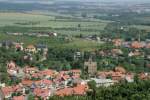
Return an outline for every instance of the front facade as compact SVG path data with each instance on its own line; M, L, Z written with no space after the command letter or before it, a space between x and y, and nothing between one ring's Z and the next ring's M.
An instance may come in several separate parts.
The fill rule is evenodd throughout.
M89 59L89 61L84 63L84 66L85 72L86 70L89 75L90 76L94 76L97 72L97 62L93 62L92 59Z
M36 47L33 45L28 45L25 49L26 52L36 53Z

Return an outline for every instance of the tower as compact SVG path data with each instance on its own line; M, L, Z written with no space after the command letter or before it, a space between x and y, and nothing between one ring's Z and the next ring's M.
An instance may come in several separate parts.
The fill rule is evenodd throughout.
M84 63L84 69L88 74L90 76L95 76L95 75L97 72L97 62L95 62L91 59L93 58L89 58L89 60L85 62Z

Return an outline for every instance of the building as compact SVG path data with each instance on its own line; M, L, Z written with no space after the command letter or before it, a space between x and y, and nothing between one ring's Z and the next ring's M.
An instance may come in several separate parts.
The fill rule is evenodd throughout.
M92 78L90 79L96 82L96 87L104 86L107 87L114 84L116 82L114 80L108 79L100 79L96 78Z
M29 45L25 48L25 52L37 53L36 52L36 47L33 45Z
M29 74L33 74L39 71L38 68L34 67L27 67L29 66L25 67L23 71L25 72L23 73Z
M144 46L144 44L140 42L136 41L135 41L131 43L131 48L138 49L145 47Z
M75 52L74 55L74 60L78 60L84 55L80 52Z
M12 100L27 100L24 98L26 97L22 95L20 96L14 96Z
M123 40L119 39L115 39L111 41L113 42L113 44L118 47L119 46L121 46L123 42Z
M89 75L90 76L95 76L95 75L97 72L97 62L93 62L92 59L88 59L90 60L86 62L84 62L84 69Z
M0 43L1 45L1 47L5 47L7 49L12 48L14 46L14 42L9 40L5 40L7 41L3 41Z
M37 44L36 47L37 51L44 51L42 52L46 51L44 52L48 51L48 49L46 45L42 44Z

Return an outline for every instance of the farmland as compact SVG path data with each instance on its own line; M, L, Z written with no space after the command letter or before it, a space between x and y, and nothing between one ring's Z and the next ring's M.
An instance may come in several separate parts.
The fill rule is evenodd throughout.
M9 27L13 26L14 27L19 27L30 28L31 32L37 31L38 30L31 29L34 28L42 28L39 30L38 31L51 31L57 32L63 34L97 34L101 33L101 32L104 28L109 22L110 21L100 20L86 20L81 18L76 19L70 18L56 18L56 16L48 16L40 14L22 13L16 13L12 12L14 13L0 13L0 27L5 27L9 26ZM18 32L20 31L22 31L18 28ZM46 30L45 29L41 29L44 28L46 28Z

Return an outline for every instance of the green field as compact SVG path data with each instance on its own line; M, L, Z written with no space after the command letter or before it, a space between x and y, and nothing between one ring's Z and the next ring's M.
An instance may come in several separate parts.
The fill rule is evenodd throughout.
M67 42L63 40L58 37L59 38L39 37L41 38L29 36L15 36L3 34L0 34L0 41L7 40L18 42L23 42L25 47L28 45L32 44L35 45L39 43L43 43L48 45L48 47L63 48L70 48L74 49L87 50L94 50L96 48L100 47L103 42L97 43L99 42L86 40L82 39L74 38L71 40L73 41Z
M146 25L133 25L129 26L132 27L142 30L150 31L150 26Z
M40 14L30 13L0 13L0 27L8 26L19 27L24 27L28 28L37 27L45 27L47 28L46 31L53 31L64 34L97 34L101 33L101 32L104 28L110 21L100 20L96 20L88 19L90 20L80 19L69 19L65 18L65 19L62 18L56 19L55 16L49 16ZM80 23L80 28L79 26ZM35 31L37 30L32 30ZM42 29L41 31L43 31Z

